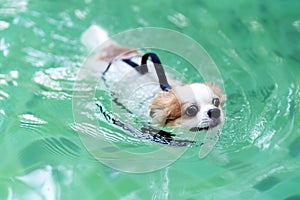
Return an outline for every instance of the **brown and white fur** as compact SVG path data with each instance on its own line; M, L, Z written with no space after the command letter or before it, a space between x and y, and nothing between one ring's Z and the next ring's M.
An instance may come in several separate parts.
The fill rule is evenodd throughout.
M187 128L188 130L195 131L206 130L219 127L224 122L224 115L221 107L224 96L218 86L208 83L197 83L179 84L177 83L173 85L173 81L166 74L173 88L168 92L157 89L152 99L147 106L149 110L147 114L151 117L155 124L157 124L162 127L168 126L173 127ZM112 73L116 74L122 71L120 74L112 78L115 82L120 82L116 77L124 74L123 70L127 67L130 68L130 66L119 66L123 64L117 61L123 58L129 58L133 57L138 63L140 61L142 53L138 52L137 50L119 47L115 42L109 42L100 49L98 59L107 63L107 64L112 61L114 65L111 66L112 71L108 71L107 77ZM102 42L108 38L104 30L94 25L87 32L83 34L82 40L85 44L89 43L95 46ZM153 79L158 86L156 75L154 72L145 75L141 75L133 70L134 76L129 79L125 83L127 87L119 92L120 99L124 98L129 94L126 94L126 90L131 87L130 80L135 80L142 77L143 80L148 79ZM91 31L93 36L91 38ZM119 85L125 85L123 83Z

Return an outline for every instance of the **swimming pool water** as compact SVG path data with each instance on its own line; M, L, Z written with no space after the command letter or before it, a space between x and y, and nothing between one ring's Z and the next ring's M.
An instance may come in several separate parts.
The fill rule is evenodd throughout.
M0 151L1 155L0 168L0 199L160 199L300 199L300 152L300 116L299 112L300 92L299 80L300 68L300 4L297 0L281 1L211 1L198 1L194 0L182 1L114 1L94 0L74 1L0 0ZM214 60L219 69L223 79L227 97L226 108L226 121L219 141L209 156L200 160L197 155L197 148L191 148L176 162L165 168L154 172L141 174L129 174L117 171L102 164L89 154L79 138L72 114L72 90L79 69L89 53L80 42L80 35L92 24L102 25L111 35L128 29L148 26L169 28L190 36L202 45ZM125 141L125 145L140 148L136 143ZM175 61L170 61L170 65L181 66Z

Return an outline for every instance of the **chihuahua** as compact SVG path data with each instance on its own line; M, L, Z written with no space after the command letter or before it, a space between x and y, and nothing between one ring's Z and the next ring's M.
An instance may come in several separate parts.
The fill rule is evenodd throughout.
M123 48L113 41L108 41L98 51L98 59L108 64L103 69L102 78L106 79L112 85L121 81L119 77L123 76L130 70L135 75L122 84L124 88L121 90L119 100L130 94L125 94L127 89L133 86L130 82L133 82L139 78L156 81L160 87L159 90L153 91L148 90L144 92L152 92L152 98L149 102L148 109L148 114L156 125L160 127L185 128L191 131L203 131L212 129L216 129L221 126L224 120L224 116L222 108L222 102L225 98L219 87L210 83L180 83L170 80L175 85L170 86L163 67L158 57L155 53L150 53L144 54L135 49ZM87 30L83 35L82 39L85 44L89 43L95 45L100 43L108 39L107 34L99 27L94 25ZM131 110L129 105L125 105L126 109Z

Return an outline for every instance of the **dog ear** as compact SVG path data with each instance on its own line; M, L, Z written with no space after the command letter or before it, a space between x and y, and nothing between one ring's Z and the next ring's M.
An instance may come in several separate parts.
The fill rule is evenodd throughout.
M180 103L178 99L173 91L167 92L162 91L157 94L157 95L153 100L149 107L150 111L150 115L156 123L162 126L164 126L168 121L176 119L181 116L181 108Z
M215 85L212 83L211 83L208 82L204 84L211 88L214 93L219 97L221 102L224 101L226 101L226 95L223 94L219 86Z

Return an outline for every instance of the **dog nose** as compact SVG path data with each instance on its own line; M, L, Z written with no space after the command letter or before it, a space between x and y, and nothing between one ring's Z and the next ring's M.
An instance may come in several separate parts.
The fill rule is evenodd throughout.
M220 116L220 109L216 108L214 108L209 110L208 109L207 115L208 113L209 118L219 118Z

